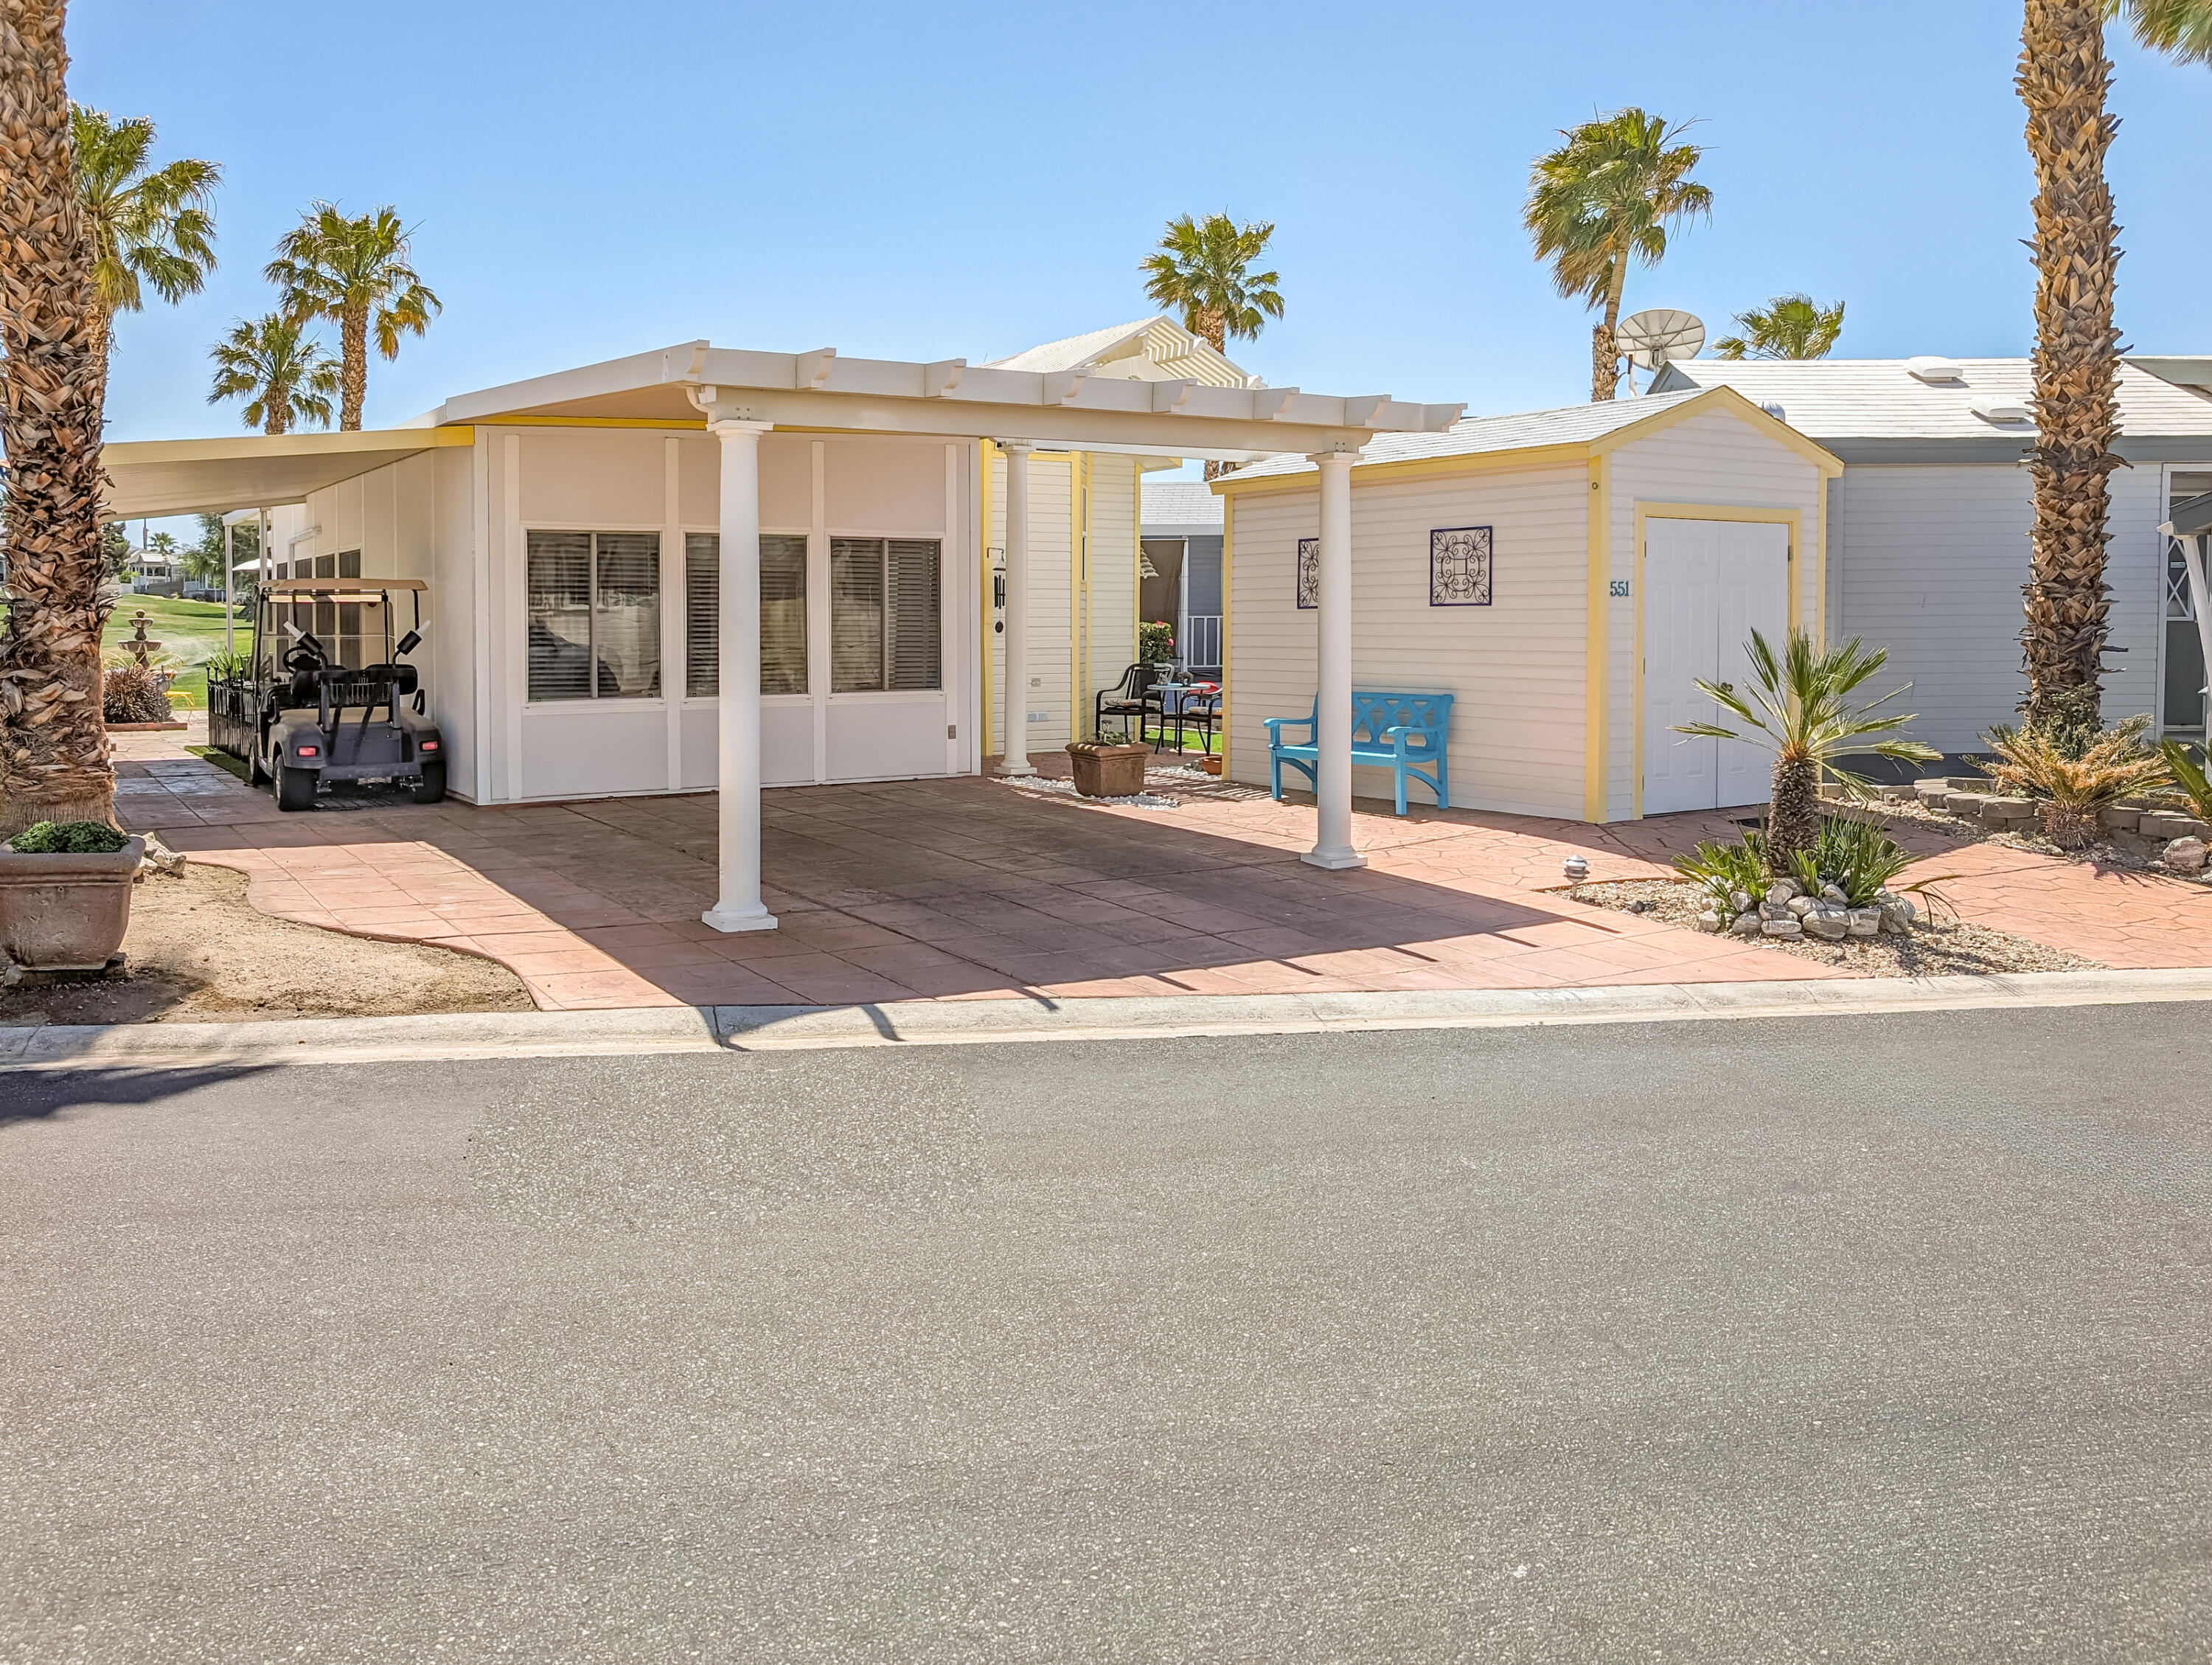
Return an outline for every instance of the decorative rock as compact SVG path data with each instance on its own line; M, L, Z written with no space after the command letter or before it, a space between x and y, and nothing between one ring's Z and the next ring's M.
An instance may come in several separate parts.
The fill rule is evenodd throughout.
M1914 787L1910 784L1901 785L1893 784L1881 787L1878 795L1881 800L1894 802L1911 802L1917 799L1917 794Z
M1909 934L1917 910L1909 900L1903 898L1893 898L1881 904L1880 911L1881 929L1894 934Z
M1924 805L1939 808L1943 807L1943 800L1952 789L1949 781L1938 777L1920 779L1913 783L1912 790Z
M1729 900L1732 911L1738 915L1753 910L1756 904L1753 897L1745 891L1737 890L1731 893Z
M1764 921L1759 913L1754 910L1749 910L1739 915L1729 927L1730 933L1741 936L1757 936L1762 934Z
M1838 886L1832 883L1823 885L1821 891L1822 899L1840 905L1846 905L1848 901L1847 894Z
M1980 816L1985 824L2002 826L2031 821L2034 818L2035 811L2033 800L2023 798L1992 797L1984 799Z
M1831 907L1817 909L1803 917L1801 926L1806 933L1830 941L1841 940L1849 932L1848 911Z
M2168 868L2177 872L2194 874L2202 872L2207 866L2208 848L2206 842L2200 837L2191 836L2174 840L2166 846L2162 859Z
M1800 887L1792 880L1784 878L1776 880L1765 891L1765 901L1771 905L1784 904L1801 895Z
M1801 919L1814 911L1820 904L1817 899L1808 896L1800 896L1792 899L1787 905L1789 913Z
M1879 907L1863 907L1847 909L1847 927L1849 935L1855 938L1869 938L1876 936L1881 931L1882 911Z
M1801 938L1803 934L1802 926L1795 919L1771 920L1762 921L1761 930L1765 936L1785 939Z
M1706 933L1719 933L1723 928L1720 915L1715 910L1708 909L1698 915L1695 921L1697 929Z

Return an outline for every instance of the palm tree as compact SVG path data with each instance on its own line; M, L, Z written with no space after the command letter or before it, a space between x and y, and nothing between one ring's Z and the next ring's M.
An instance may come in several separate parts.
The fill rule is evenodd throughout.
M10 605L0 633L0 836L42 821L112 820L113 785L102 710L99 636L103 622L103 542L100 526L102 398L100 309L94 274L95 253L78 194L70 131L64 0L0 0L0 354L4 354L7 398L0 402L0 434L9 477L3 512Z
M1561 132L1566 143L1534 161L1523 217L1539 259L1550 261L1558 293L1603 308L1603 320L1593 328L1592 399L1601 402L1616 397L1620 357L1616 336L1627 264L1632 257L1649 268L1664 257L1669 227L1711 213L1711 191L1687 178L1702 156L1698 147L1678 142L1684 129L1633 106Z
M226 339L210 350L216 368L209 404L240 397L249 401L241 413L245 423L273 436L289 432L296 422L309 422L327 428L331 418L333 397L340 392L341 368L319 344L305 336L304 325L282 313L273 313L257 321L240 320Z
M2037 178L2033 262L2038 270L2033 389L2038 437L2030 465L2034 504L2022 640L2029 686L2023 725L2094 733L2101 725L2100 687L2110 599L2104 580L2110 473L2123 465L2112 448L2117 432L2117 331L2113 321L2114 277L2119 253L2103 162L2118 124L2106 107L2112 70L2102 41L2106 17L2125 17L2141 44L2185 61L2212 64L2212 0L2026 0L2016 86L2027 110L2027 140Z
M1832 349L1843 326L1845 302L1824 308L1802 292L1771 299L1765 309L1753 308L1735 316L1742 335L1721 338L1715 344L1717 357L1726 360L1745 359L1813 360L1825 357Z
M1249 269L1263 255L1275 228L1272 222L1237 224L1224 211L1198 221L1187 215L1170 222L1155 252L1140 264L1146 278L1146 294L1157 304L1180 311L1184 326L1223 354L1229 338L1256 339L1268 317L1281 318L1284 309L1277 271L1254 272ZM1208 461L1204 477L1211 481L1224 471L1222 464Z
M1879 708L1909 690L1909 683L1862 707L1850 696L1886 664L1887 651L1866 649L1857 637L1835 648L1819 649L1808 632L1792 628L1780 659L1759 632L1752 632L1749 655L1755 686L1750 690L1698 680L1694 686L1739 720L1741 730L1717 723L1680 725L1674 731L1686 735L1749 741L1775 752L1765 843L1771 869L1778 878L1790 875L1790 854L1814 848L1819 831L1819 787L1823 770L1855 798L1868 794L1869 783L1836 762L1847 749L1914 763L1936 762L1942 754L1921 743L1893 737L1917 717L1880 713Z
M298 324L317 317L329 319L339 325L342 366L341 430L359 430L366 390L368 337L373 325L378 349L386 360L396 359L402 334L422 335L441 303L410 266L410 234L390 204L348 218L332 204L317 201L303 215L301 222L282 239L264 275L284 291L284 311Z
M116 120L102 112L72 104L70 124L82 216L94 246L94 277L99 302L96 321L103 376L114 313L142 311L147 287L172 305L200 290L214 264L214 222L208 208L222 174L217 163L184 158L155 169L150 163L156 129L145 117Z

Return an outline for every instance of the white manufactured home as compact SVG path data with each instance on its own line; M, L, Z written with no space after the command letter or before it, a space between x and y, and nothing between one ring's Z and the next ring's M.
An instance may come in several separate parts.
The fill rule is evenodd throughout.
M1859 636L1889 651L1893 682L1913 684L1901 706L1920 714L1913 734L1953 755L1974 751L1991 724L2013 721L2026 690L2020 639L2030 558L2031 483L2025 464L2035 441L2028 360L1931 358L1779 362L1694 360L1666 368L1655 392L1730 386L1814 440L1845 464L1831 493L1826 610L1831 637ZM2118 374L2119 454L2129 465L2112 474L2106 575L2112 602L2104 708L2109 718L2150 712L2165 732L2203 736L2204 668L2180 545L2159 530L2178 502L2212 488L2212 360L2138 358L2123 361Z
M418 667L447 746L450 791L483 804L716 789L721 801L721 900L707 919L726 931L773 927L759 896L760 792L763 787L961 775L998 756L1006 773L1030 773L1030 754L1084 737L1094 690L1113 684L1134 658L1139 597L1141 475L1192 457L1248 462L1279 451L1347 457L1382 434L1447 428L1464 407L1263 388L1176 325L1152 319L975 367L960 359L911 362L685 344L456 398L410 427L378 432L122 444L106 448L116 517L297 505L295 528L261 540L270 576L419 580L429 601ZM346 645L369 634L335 600L317 602L316 633Z
M1599 822L1765 800L1767 762L1750 745L1679 736L1672 726L1711 714L1692 679L1741 680L1744 645L1754 627L1776 641L1794 624L1820 632L1825 607L1826 487L1844 465L1821 447L1729 390L1718 390L1461 422L1447 432L1379 436L1349 469L1351 686L1360 690L1453 695L1448 750L1452 805ZM1269 781L1268 717L1308 715L1318 681L1322 482L1315 462L1280 456L1215 482L1226 501L1228 773L1247 783ZM1389 797L1389 772L1361 770L1355 792Z

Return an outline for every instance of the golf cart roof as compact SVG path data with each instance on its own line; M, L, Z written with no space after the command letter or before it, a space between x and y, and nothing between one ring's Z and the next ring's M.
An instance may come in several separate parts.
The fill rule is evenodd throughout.
M388 591L423 592L428 587L424 581L413 579L393 578L390 579L292 579L270 580L262 586L271 593L322 596L350 595L375 595Z

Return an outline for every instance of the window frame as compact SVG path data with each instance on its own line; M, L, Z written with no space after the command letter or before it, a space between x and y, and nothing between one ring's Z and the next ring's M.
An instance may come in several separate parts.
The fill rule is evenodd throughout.
M666 705L669 668L665 653L668 611L666 574L668 526L665 522L637 523L597 521L587 524L524 519L515 523L519 535L515 577L520 605L513 616L516 632L514 678L518 688L517 706L525 712L544 713L589 710L648 710ZM662 650L659 674L659 691L651 695L599 696L595 690L580 698L547 700L532 698L530 692L529 636L529 538L533 532L600 534L649 535L658 540L654 568L659 615L659 647ZM598 550L594 542L591 565L592 608L595 643L598 590Z
M830 662L823 669L828 680L823 696L835 701L870 700L883 702L922 701L953 697L946 682L957 657L947 634L957 607L957 597L947 593L951 564L947 548L955 541L941 532L919 533L832 528L824 532L823 565L826 592L823 600L824 630L830 638ZM888 679L891 665L890 554L892 544L927 544L936 545L937 573L933 592L937 615L937 685L914 689L888 687L840 689L835 685L836 603L834 571L835 545L839 543L877 543L882 546L884 583L879 647L884 675Z

